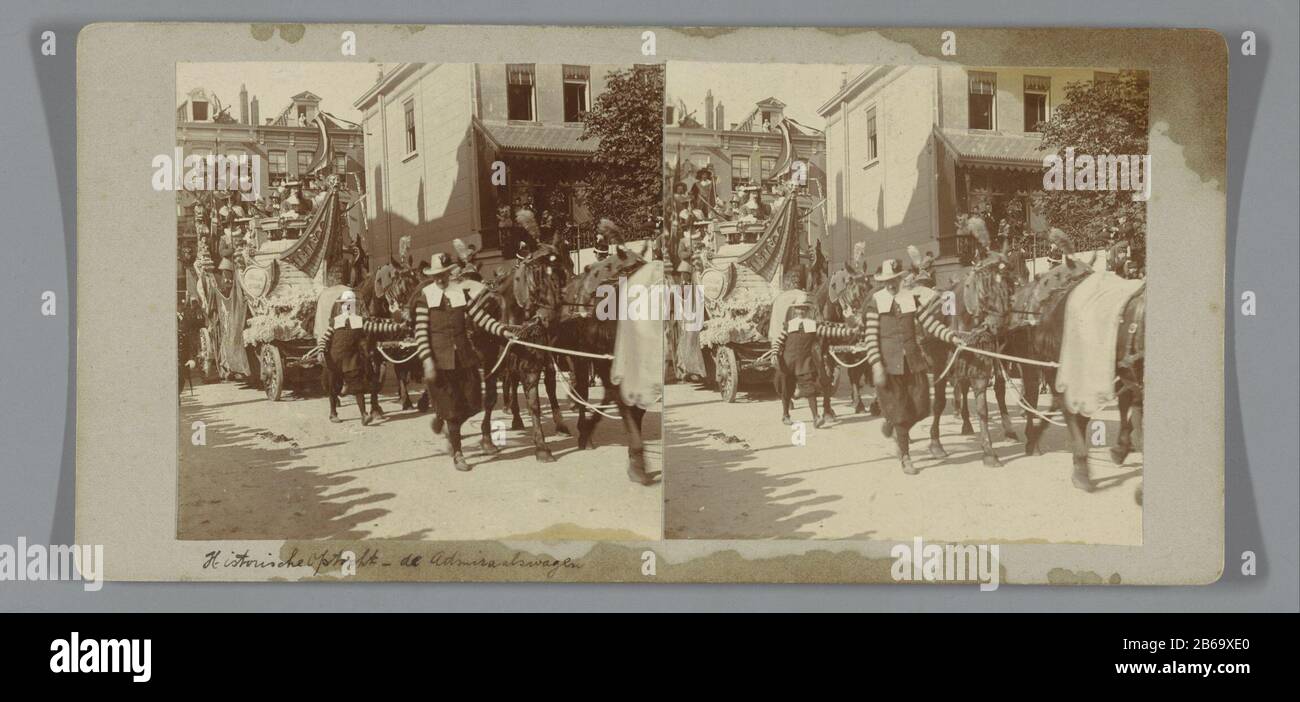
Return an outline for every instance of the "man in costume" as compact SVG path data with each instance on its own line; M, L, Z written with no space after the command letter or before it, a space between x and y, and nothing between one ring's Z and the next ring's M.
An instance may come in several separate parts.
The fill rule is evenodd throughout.
M457 267L449 255L439 253L422 273L433 279L418 295L415 307L415 333L426 384L436 412L433 422L434 434L444 434L448 453L456 470L468 472L471 468L463 456L461 442L461 424L482 408L482 385L480 358L469 340L468 325L472 324L491 334L509 339L515 338L515 332L491 317L483 307L487 297L485 285L468 277L453 281L452 274Z
M919 472L912 463L909 450L911 425L930 414L930 402L927 360L918 342L917 322L925 332L952 345L965 345L935 314L940 297L928 288L916 287L904 292L902 284L906 271L898 259L886 259L874 278L885 287L870 295L865 308L866 352L878 401L896 441L903 472L911 476Z
M715 205L717 201L716 186L710 169L706 167L697 171L694 184L690 187L690 209L699 212L698 219L710 220L714 218Z
M838 344L849 344L856 340L857 334L845 324L818 322L812 317L812 305L807 302L790 305L786 323L771 345L776 362L783 409L782 423L791 425L790 410L793 397L806 397L816 428L824 426L826 417L819 415L817 404L818 393L827 387L821 355L822 341Z
M372 365L368 356L369 342L383 338L400 338L406 332L400 323L374 318L364 318L357 314L357 298L353 290L345 290L340 295L337 303L340 313L333 317L329 325L319 337L315 348L303 356L304 360L318 354L330 370L331 381L335 386L330 393L330 422L341 422L337 414L338 400L335 390L341 381L355 397L363 426L371 424L371 417L366 408L365 393L370 389Z

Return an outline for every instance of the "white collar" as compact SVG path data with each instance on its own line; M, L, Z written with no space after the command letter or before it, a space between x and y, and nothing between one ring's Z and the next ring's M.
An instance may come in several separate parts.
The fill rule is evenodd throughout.
M333 328L339 329L348 327L350 322L351 328L360 329L364 327L364 321L362 317L354 314L350 315L341 314L334 317L333 324Z
M891 312L895 303L898 305L900 312L904 314L917 312L916 297L910 290L900 290L896 296L886 287L873 294L879 314L886 314Z
M424 290L426 301L430 308L440 307L445 296L452 308L457 308L465 306L476 297L485 287L482 283L472 280L452 281L445 290L436 285L428 285Z
M787 322L786 329L787 332L796 332L800 331L814 333L817 331L817 322L813 319L804 317L792 319Z

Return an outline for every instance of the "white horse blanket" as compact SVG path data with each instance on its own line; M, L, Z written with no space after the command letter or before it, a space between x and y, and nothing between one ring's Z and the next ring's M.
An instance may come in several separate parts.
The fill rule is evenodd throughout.
M617 323L614 353L611 369L611 379L619 388L623 403L644 409L658 410L663 388L665 327L662 319L657 317L652 319L638 319L620 318ZM638 286L648 295L659 293L664 282L662 261L649 261L627 278L628 289Z
M1092 417L1115 398L1115 372L1118 329L1125 305L1144 285L1144 280L1128 280L1108 271L1090 274L1077 285L1067 298L1056 388L1070 412Z

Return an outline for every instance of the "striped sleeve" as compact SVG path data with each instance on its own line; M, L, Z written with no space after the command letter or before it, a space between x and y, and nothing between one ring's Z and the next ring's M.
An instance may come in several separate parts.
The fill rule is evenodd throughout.
M379 338L397 338L401 336L404 330L401 324L393 321L369 318L364 320L364 331L374 337Z
M956 345L958 341L951 329L942 322L934 313L934 309L937 305L933 301L920 309L919 316L923 328L926 333L950 344Z
M415 336L417 343L417 351L422 361L432 360L432 353L429 338L429 309L427 303L422 300L415 306Z
M323 355L328 347L329 342L332 337L333 327L327 327L322 335L318 338L316 346L313 351L313 353Z
M495 336L505 337L505 327L490 315L485 308L485 302L488 296L486 293L480 293L473 301L469 310L470 319L474 325Z
M779 359L782 354L787 335L787 330L782 329L776 337L772 341L772 350L776 358Z
M880 323L879 314L873 301L867 308L864 316L865 326L865 342L866 356L870 364L874 366L882 361L882 357L880 349Z
M824 323L818 325L817 331L820 338L831 343L851 343L856 340L857 335L848 325L840 323Z

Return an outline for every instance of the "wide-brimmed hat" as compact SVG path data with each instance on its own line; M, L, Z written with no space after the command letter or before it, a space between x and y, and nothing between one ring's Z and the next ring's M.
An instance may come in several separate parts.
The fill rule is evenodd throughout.
M883 260L879 272L875 273L874 278L877 282L887 282L903 276L905 272L899 260L892 258Z
M432 276L444 273L449 272L455 268L455 263L452 261L450 256L444 253L438 253L433 256L428 267L423 269L423 274L427 276Z

